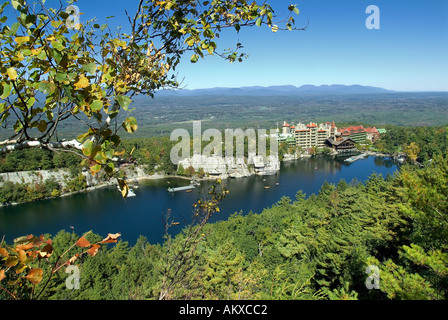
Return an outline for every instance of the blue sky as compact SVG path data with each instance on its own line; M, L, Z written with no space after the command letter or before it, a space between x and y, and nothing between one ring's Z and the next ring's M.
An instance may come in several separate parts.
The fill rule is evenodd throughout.
M306 31L281 32L273 33L266 27L242 29L238 35L235 31L222 33L220 48L226 48L240 41L244 46L244 51L251 56L242 63L230 64L216 57L209 57L191 65L188 55L177 69L180 78L184 78L183 85L190 89L217 87L226 87L284 85L358 84L376 86L394 90L413 91L448 91L448 0L318 0L270 0L271 4L280 16L287 11L288 4L297 4L301 14L296 18L296 26L301 27L310 21ZM96 16L101 23L108 15L114 15L116 24L128 25L127 19L124 13L125 8L132 16L139 0L79 0L77 5L84 14L80 19L89 19ZM368 30L364 24L368 16L365 12L368 5L377 5L380 10L380 30Z
M448 90L448 1L412 1L388 0L384 1L340 0L325 1L319 0L303 0L297 3L301 13L296 20L298 26L309 25L306 31L284 32L272 33L267 29L254 28L241 31L239 35L231 37L242 42L251 57L243 63L230 65L217 59L209 59L201 62L199 66L183 64L183 73L190 88L221 86L270 85L292 84L298 86L305 84L356 84L378 86L394 90ZM368 30L365 26L365 21L369 15L364 12L369 4L376 4L380 10L380 30ZM275 1L275 7L286 8L289 1ZM206 76L210 70L214 71L214 76Z

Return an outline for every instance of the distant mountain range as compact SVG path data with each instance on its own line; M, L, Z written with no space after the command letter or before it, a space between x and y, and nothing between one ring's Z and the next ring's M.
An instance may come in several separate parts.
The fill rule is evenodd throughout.
M355 85L341 85L335 84L333 85L322 85L318 86L312 85L303 85L299 87L290 85L270 86L266 87L258 86L253 86L234 88L220 87L205 89L199 89L191 90L187 89L175 90L162 90L157 92L156 96L188 96L209 95L232 96L270 96L281 95L285 96L296 95L310 95L333 94L361 94L384 93L389 93L393 91L378 87Z

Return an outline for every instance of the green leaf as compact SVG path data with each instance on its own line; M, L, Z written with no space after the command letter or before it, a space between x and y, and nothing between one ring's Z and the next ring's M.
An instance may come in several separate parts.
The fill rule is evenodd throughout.
M0 90L1 94L0 98L3 99L7 99L5 98L9 97L12 87L12 85L8 83L3 83L5 84L1 84Z
M106 173L108 174L112 174L114 170L114 164L112 163L110 163L104 168Z
M10 30L4 35L8 36L12 36L16 34L19 28L20 24L20 23L17 22L17 23L12 24Z
M102 101L100 100L96 100L91 103L90 107L93 112L98 112L102 109L103 105Z
M28 236L22 236L18 237L14 239L13 240L14 244L21 244L30 243L32 239L32 237Z
M87 156L91 156L90 155L92 151L93 146L93 142L90 140L86 140L83 145L82 148L83 154Z
M62 51L66 48L65 47L62 43L62 42L54 40L55 41L51 41L51 43L54 49L59 50L57 51Z
M45 94L50 94L56 89L55 85L51 83L48 81L41 81L38 86L38 90Z
M54 113L50 110L47 110L46 113L47 119L50 121L52 121L54 117Z
M52 21L51 24L54 28L58 28L62 23L62 21L60 20L56 21Z
M298 8L296 7L295 6L293 10L295 14L296 13L298 16L300 12Z
M45 120L41 120L39 123L38 128L39 131L43 133L44 132L47 130L47 122Z
M100 164L96 164L96 165L90 167L90 169L93 175L94 174L95 174L101 170L101 166Z
M87 133L82 134L77 137L76 139L80 142L81 142L87 138L93 135L92 134L91 132L87 132Z
M83 64L82 69L89 73L93 75L95 75L97 68L96 64L94 63L89 63L84 65Z
M126 96L120 95L115 97L121 107L125 110L127 111L128 108L130 103L132 102L131 98L130 98Z
M34 97L29 98L26 102L27 108L30 109L32 108L36 100Z
M11 3L14 9L17 10L20 6L21 8L20 1L16 0L12 0Z
M115 145L113 146L118 146L121 142L121 138L117 135L113 135L110 137L110 141Z
M262 23L262 19L260 16L256 21L256 26L260 27Z
M97 145L93 147L90 155L91 158L96 158L97 154L101 153L101 146Z
M197 56L199 55L195 54L191 56L190 60L192 63L196 63L197 62L199 57Z
M68 77L67 73L62 73L58 72L55 78L57 81L62 83L66 85L68 85L70 82L68 78Z
M28 266L24 263L20 263L20 265L19 263L16 269L16 274L19 274L23 272L27 267Z
M13 267L17 265L19 261L19 259L18 258L14 256L11 256L7 258L5 262L5 266L8 267Z

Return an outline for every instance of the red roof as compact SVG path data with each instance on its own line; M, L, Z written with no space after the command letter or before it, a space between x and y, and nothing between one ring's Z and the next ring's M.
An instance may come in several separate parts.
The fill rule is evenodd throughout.
M369 133L379 134L379 133L376 128L377 127L372 127L374 128L365 128L365 131Z
M311 123L306 126L308 127L317 127L317 125L313 123Z
M344 134L350 134L355 133L366 132L366 130L362 125L360 126L355 126L344 128L342 128L338 129L338 132L340 132Z
M284 122L282 126L283 127L290 127L288 123L285 121Z
M291 125L290 128L294 129L296 127L293 125Z

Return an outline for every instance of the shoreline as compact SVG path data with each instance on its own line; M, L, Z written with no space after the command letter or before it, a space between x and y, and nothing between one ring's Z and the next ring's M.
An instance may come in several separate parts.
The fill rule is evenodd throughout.
M151 175L139 175L134 177L126 178L126 180L131 187L133 181L141 182L139 181L154 180L169 179L171 178L176 179L204 181L210 181L220 179L230 179L230 177L222 178L218 176L214 177L204 177L200 178L196 177L191 177L176 175L168 175L157 173ZM88 187L82 190L64 193L58 196L54 197L49 197L42 199L27 202L13 203L0 203L0 207L12 206L40 201L66 197L80 193L83 193L117 185L116 181L112 181L117 178L111 178L109 181L101 182L96 185ZM314 156L308 155L304 156L299 156L281 160L280 162L287 162L301 160L307 160ZM392 157L392 155L376 152L370 151L366 151L367 156L388 157ZM256 175L258 174L252 171L251 175ZM337 155L329 155L333 157Z

